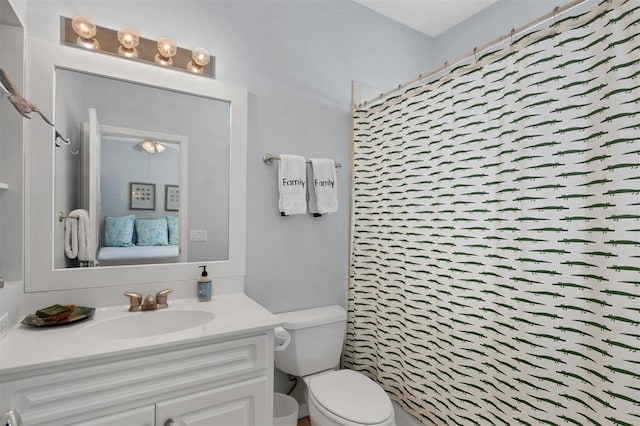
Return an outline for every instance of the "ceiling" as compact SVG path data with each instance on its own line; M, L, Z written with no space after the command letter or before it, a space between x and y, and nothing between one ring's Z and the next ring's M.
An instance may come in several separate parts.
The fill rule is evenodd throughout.
M496 2L498 0L353 0L358 3L387 17L432 37L437 36L472 16Z

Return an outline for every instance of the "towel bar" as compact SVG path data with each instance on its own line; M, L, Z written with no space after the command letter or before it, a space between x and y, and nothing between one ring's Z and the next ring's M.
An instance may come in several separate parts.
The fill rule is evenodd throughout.
M267 153L267 154L263 155L263 161L266 165L270 165L273 164L273 160L278 161L280 160L280 156ZM341 164L337 162L335 164L336 169L340 169L341 168ZM306 159L306 163L310 164L310 160Z
M78 216L65 215L62 211L59 211L58 214L58 218L59 222L61 222L65 219L69 218L70 219L78 219Z

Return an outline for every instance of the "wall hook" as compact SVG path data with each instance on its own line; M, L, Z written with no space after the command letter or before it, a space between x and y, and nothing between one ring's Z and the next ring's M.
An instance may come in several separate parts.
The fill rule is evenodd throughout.
M12 79L4 70L0 69L0 87L6 94L9 100L19 114L28 119L31 119L30 113L35 112L50 126L54 127L55 132L54 142L57 148L61 146L58 142L59 138L66 146L70 143L70 139L63 137L55 127L54 123L50 120L40 111L36 105L30 102L21 95ZM80 153L78 151L74 152L70 152L75 155Z

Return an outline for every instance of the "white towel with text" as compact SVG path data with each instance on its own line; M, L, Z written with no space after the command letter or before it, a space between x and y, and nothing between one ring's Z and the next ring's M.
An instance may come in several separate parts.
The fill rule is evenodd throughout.
M279 210L286 215L305 214L307 209L306 196L306 187L307 183L306 176L306 161L304 157L293 155L280 155L278 182L279 190Z
M312 181L309 185L309 212L314 213L323 214L337 212L338 207L337 194L337 184L335 162L330 159L322 159L310 158L312 170Z

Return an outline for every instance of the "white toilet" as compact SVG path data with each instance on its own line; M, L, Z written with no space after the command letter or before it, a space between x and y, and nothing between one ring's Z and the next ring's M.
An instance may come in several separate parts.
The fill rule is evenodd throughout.
M289 345L283 350L275 352L275 365L279 370L302 378L308 389L307 400L312 426L395 426L394 411L389 397L378 384L360 373L350 370L337 370L345 336L347 314L341 306L327 306L323 307L277 314L283 323L282 327L290 334L291 340Z

